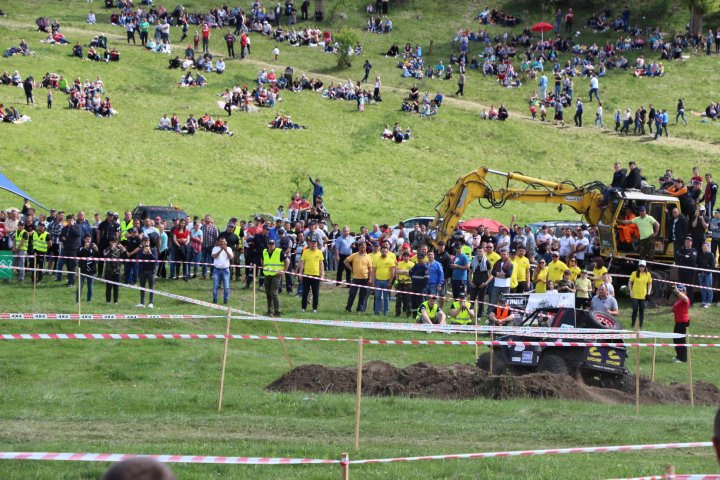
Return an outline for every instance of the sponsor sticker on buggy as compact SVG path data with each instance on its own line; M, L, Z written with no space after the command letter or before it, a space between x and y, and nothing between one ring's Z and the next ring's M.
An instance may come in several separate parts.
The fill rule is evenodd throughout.
M533 359L533 351L522 351L521 363L528 363L528 364L532 363Z
M521 352L525 350L525 345L521 344L518 344L514 346L514 350L517 352Z

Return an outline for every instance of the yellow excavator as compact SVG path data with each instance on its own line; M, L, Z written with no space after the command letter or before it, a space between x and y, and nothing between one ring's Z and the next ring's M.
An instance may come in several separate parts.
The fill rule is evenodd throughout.
M452 237L464 213L470 204L476 200L485 208L502 208L508 200L526 203L544 203L557 204L559 209L566 205L583 216L587 223L598 228L601 254L605 258L614 261L616 267L626 270L634 266L634 262L627 264L626 268L621 267L621 257L637 258L638 254L630 243L621 244L617 230L617 219L624 219L628 208L632 214L638 214L638 206L645 206L648 214L658 221L660 229L655 241L655 261L672 264L674 258L673 243L667 240L668 214L674 207L681 208L678 198L667 195L649 194L636 190L612 191L607 195L607 203L603 204L603 192L605 185L598 181L578 186L570 180L558 182L534 178L515 172L503 172L482 167L459 178L437 206L434 220L430 227L436 231L436 241L442 240L447 243ZM505 178L505 187L495 189L488 181L489 174ZM511 180L525 185L520 188L510 188Z

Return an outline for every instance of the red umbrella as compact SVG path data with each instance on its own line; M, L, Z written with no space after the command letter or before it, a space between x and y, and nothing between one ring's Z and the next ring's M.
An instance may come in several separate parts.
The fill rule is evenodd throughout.
M554 26L546 22L538 22L531 27L531 30L535 32L541 32L541 39L544 43L544 32L547 31L552 31L554 28Z
M495 233L499 232L499 229L505 225L495 220L486 218L476 218L463 222L460 226L460 228L465 231L473 231L481 226L486 227L490 229L491 233Z

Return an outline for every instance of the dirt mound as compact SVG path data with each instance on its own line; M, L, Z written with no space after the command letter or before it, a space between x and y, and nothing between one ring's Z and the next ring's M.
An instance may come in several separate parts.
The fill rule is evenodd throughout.
M517 376L492 376L472 365L458 364L444 366L421 363L399 368L384 362L374 361L363 365L362 395L386 396L428 397L442 399L465 399L479 397L494 399L529 398L550 398L609 403L634 403L634 377L630 378L627 391L590 386L569 376L540 373ZM300 391L319 393L354 393L356 388L356 369L327 367L320 365L303 365L292 370L267 386L268 390L281 392ZM646 404L689 404L689 387L685 384L659 384L641 376L641 403ZM699 381L694 386L694 399L696 404L716 406L720 400L720 389L714 385Z

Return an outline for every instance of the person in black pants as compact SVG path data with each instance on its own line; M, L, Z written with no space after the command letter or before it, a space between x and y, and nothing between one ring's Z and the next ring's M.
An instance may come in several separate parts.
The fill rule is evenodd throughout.
M109 239L109 247L103 252L103 256L107 259L104 271L104 278L109 281L114 282L114 284L106 283L106 303L109 304L113 300L116 305L118 304L119 286L122 264L118 260L126 257L126 250L124 246L118 243L116 236Z
M488 285L492 279L491 273L491 266L489 261L485 255L485 251L481 248L473 259L471 265L470 289L469 302L474 303L477 299L478 303L478 317L482 317L484 312L485 300Z
M157 249L151 247L149 237L143 237L141 247L141 251L136 255L136 259L139 260L139 264L138 283L141 288L150 288L148 308L154 308L154 287L155 273L158 257ZM141 308L145 306L145 290L140 290L140 302L137 306Z
M689 311L690 301L686 291L686 287L682 284L675 285L674 292L678 298L673 307L674 318L675 324L673 332L679 334L686 335L689 324ZM672 362L679 363L687 362L687 347L683 346L686 344L686 336L681 338L674 338L673 341L675 344L676 356Z
M317 311L319 299L319 291L320 281L324 275L323 254L317 249L317 241L315 236L310 236L308 241L309 247L303 252L298 270L303 274L302 281L303 289L302 294L301 307L303 312L307 309L308 297L311 288L313 297L312 302L313 314ZM318 261L318 265L314 264Z

